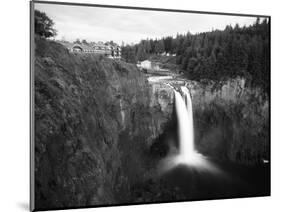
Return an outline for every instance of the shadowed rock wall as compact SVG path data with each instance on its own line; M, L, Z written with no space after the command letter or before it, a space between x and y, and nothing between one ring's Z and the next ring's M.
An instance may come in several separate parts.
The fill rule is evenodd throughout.
M134 183L145 179L147 164L144 158L148 151L153 140L162 133L165 125L171 117L172 105L168 106L163 101L165 94L156 92L134 65L112 60L101 56L87 55L77 55L71 54L61 45L56 42L36 39L35 60L35 183L36 209L88 206L93 205L113 204L127 202L130 198L130 188Z
M217 157L246 164L256 164L269 159L269 105L268 96L258 88L252 88L245 86L245 80L242 78L230 79L224 82L216 83L210 81L203 83L189 82L188 86L190 87L193 98L196 141L199 151Z

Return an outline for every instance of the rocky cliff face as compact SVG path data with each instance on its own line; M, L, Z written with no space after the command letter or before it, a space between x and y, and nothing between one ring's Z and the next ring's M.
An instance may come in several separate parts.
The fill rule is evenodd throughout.
M128 202L130 198L130 188L137 182L145 179L149 164L144 159L144 155L148 153L153 140L163 132L165 125L171 117L172 103L166 93L158 90L157 86L149 85L147 80L133 65L101 57L89 55L75 55L71 54L59 44L51 41L36 40L35 61L35 184L36 209L40 209L110 204Z
M172 121L175 117L173 117L174 103L174 93L172 88L161 82L155 82L151 81L149 82L150 88L150 108L154 111L152 114L152 120L150 121L154 122L151 127L155 127L155 129L150 130L154 132L149 145L151 145L154 140L159 136L159 133L162 134L167 126L168 125L173 124Z
M169 130L176 134L176 123L174 111L174 91L166 83L179 85L174 79L159 82L149 81L137 69L134 65L97 56L89 55L72 55L64 47L57 43L40 39L36 40L35 61L35 184L36 209L41 209L127 203L137 201L145 201L172 199L178 194L170 189L162 188L162 184L150 181L150 169L153 169L153 151L159 153L168 146L161 143ZM194 114L196 145L200 152L223 159L249 164L258 163L269 158L269 110L268 97L258 89L246 87L244 79L236 78L219 84L210 81L202 83L191 81L186 81L192 95ZM159 156L165 157L165 152ZM164 191L159 196L159 190Z
M210 81L203 83L189 82L188 86L191 90L195 117L195 127L197 147L201 152L221 158L246 164L256 164L269 159L269 105L268 98L259 88L250 88L245 86L245 81L242 77L228 80L219 84Z

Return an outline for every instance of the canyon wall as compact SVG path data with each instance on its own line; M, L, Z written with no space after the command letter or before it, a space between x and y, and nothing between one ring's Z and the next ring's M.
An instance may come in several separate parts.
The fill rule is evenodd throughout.
M153 140L163 133L165 126L171 118L173 102L166 103L163 99L170 99L165 92L161 92L156 88L149 84L144 75L137 70L136 66L119 61L115 61L102 56L71 54L62 46L55 42L36 38L35 47L35 90L34 94L35 102L35 196L37 209L72 207L127 203L131 197L131 186L137 182L145 180L150 165L145 159L149 153Z
M196 139L196 144L199 151L212 156L245 164L258 164L269 160L269 102L268 97L260 88L252 88L247 86L244 78L239 78L231 79L217 83L210 81L205 81L204 83L190 82L188 84L192 94L192 99L194 107L194 116Z

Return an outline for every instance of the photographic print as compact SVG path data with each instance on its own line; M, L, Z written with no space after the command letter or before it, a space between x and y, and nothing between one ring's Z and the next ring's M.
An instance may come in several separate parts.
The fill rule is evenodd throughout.
M31 210L46 210L172 202L266 196L270 194L270 16L159 9L35 1L31 1Z

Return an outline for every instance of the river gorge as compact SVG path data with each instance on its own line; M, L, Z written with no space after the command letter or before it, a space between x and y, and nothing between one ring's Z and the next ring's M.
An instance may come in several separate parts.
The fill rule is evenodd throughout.
M181 75L165 76L158 76L143 73L133 64L90 55L75 55L70 53L61 45L55 42L37 39L35 53L35 140L35 180L36 187L35 196L38 209L86 206L132 204L222 198L257 196L269 195L270 190L269 99L259 88L249 86L243 77L230 78L219 82L209 80L195 81L189 80ZM183 127L182 132L187 128L179 122L181 116L175 99L184 97L183 93L188 93L189 110L187 116L192 116L192 130L187 131L186 138L192 133L192 145L203 162L193 165L182 163L170 167L169 156L179 154L181 147L187 151L188 145L182 145L178 128ZM184 98L180 102L187 102Z

